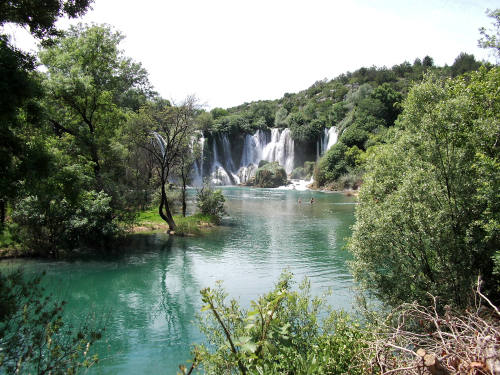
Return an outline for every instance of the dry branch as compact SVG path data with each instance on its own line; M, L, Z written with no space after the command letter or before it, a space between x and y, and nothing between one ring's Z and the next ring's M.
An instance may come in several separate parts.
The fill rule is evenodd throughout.
M369 348L365 358L370 358L369 367L384 375L391 374L410 374L421 375L425 374L440 375L463 374L471 375L488 374L500 375L500 323L499 310L481 294L478 286L476 294L480 297L475 307L460 315L454 314L449 307L445 307L444 317L438 314L436 300L433 296L433 303L429 308L415 303L402 305L394 312L395 324L380 323L382 330L375 334L376 339L367 343ZM482 305L480 301L486 301L489 307Z

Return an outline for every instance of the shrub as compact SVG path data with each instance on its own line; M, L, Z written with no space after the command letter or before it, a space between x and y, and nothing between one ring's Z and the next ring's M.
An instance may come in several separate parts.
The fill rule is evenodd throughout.
M215 223L220 223L223 216L227 214L225 206L225 198L223 194L221 189L213 190L209 186L204 186L198 191L197 198L197 205L200 210L202 214L211 216L214 220Z
M269 161L263 159L263 160L260 161L258 165L258 168L260 168L269 163Z
M332 311L325 301L325 297L312 297L310 290L311 284L306 278L300 285L298 291L291 291L292 281L292 274L286 270L281 276L274 290L252 302L249 310L241 309L237 300L231 300L229 304L224 303L227 295L220 281L214 289L206 288L201 291L202 299L205 305L201 310L207 314L198 316L198 327L207 337L210 348L205 345L195 345L194 354L206 373L277 374L293 374L297 375L316 374L364 374L366 369L361 366L356 367L356 358L365 348L364 339L369 337L368 331L362 329L358 322L343 311Z
M305 172L303 167L299 167L295 169L294 169L291 174L290 177L292 179L303 179L305 175Z
M103 192L97 193L92 191L82 192L74 203L65 198L61 198L56 195L52 198L43 195L26 197L17 204L16 209L12 216L13 221L17 224L18 237L23 239L24 246L41 253L58 257L59 250L70 250L80 245L85 244L93 246L107 244L120 233L120 229L112 219L109 203L111 199Z

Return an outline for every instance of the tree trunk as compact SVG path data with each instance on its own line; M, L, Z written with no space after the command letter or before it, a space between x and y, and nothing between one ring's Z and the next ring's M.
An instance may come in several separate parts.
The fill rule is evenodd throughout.
M186 217L187 204L186 203L186 185L183 185L182 190L182 213L183 217Z
M0 227L2 227L5 222L6 216L6 204L4 200L0 200Z
M169 208L167 198L166 196L165 185L168 178L168 174L166 177L164 172L162 170L161 183L161 200L159 208L159 213L161 218L168 223L169 227L169 230L174 231L175 227L176 226ZM163 208L165 208L165 213L163 212Z

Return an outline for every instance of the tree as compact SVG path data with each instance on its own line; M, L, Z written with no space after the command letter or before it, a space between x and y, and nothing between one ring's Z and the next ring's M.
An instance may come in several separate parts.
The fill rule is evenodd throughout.
M425 67L430 67L434 66L434 59L431 57L427 55L426 55L422 61L422 66Z
M351 263L354 276L364 290L391 305L416 301L426 303L428 292L437 297L440 309L445 305L465 307L477 277L482 276L490 298L498 302L498 287L494 273L493 257L497 254L500 242L500 220L498 212L500 205L498 174L500 170L498 146L500 103L499 99L500 69L495 68L488 72L484 68L465 77L441 81L430 75L424 82L412 88L404 105L404 110L397 123L399 133L395 144L379 146L377 154L371 158L360 195L356 213L357 221L347 247L356 257Z
M214 119L211 113L203 111L203 112L197 115L196 120L197 128L202 131L204 131L212 129L214 125Z
M19 160L30 160L30 148L27 141L21 137L19 130L24 127L33 127L39 120L40 111L38 104L41 94L41 88L34 72L36 66L34 57L9 45L8 35L0 34L0 87L2 87L2 95L0 99L0 132L2 136L0 140L0 151L2 155L0 163L0 228L5 220L7 202L17 195L15 182L27 178L18 173ZM31 34L40 39L44 39L59 34L54 25L58 18L64 15L74 18L84 15L93 0L71 0L67 1L51 0L44 1L32 0L15 0L0 2L0 27L8 23L13 23L23 27L28 27Z
M187 207L187 186L191 181L191 177L193 173L193 168L195 161L201 157L201 149L198 143L198 137L199 133L191 136L189 143L184 145L184 150L179 153L179 158L173 170L173 172L177 177L181 186L181 192L182 214L185 218Z
M276 127L286 127L287 125L286 119L288 115L288 111L283 107L281 107L277 112L275 116L274 125Z
M478 47L492 50L492 52L498 63L500 60L500 8L493 10L487 9L486 13L489 17L493 19L494 30L486 30L486 28L482 27L479 30L482 37L478 41Z
M75 145L71 148L76 150L78 156L83 156L94 163L94 170L96 177L100 176L102 160L111 149L110 141L119 126L125 122L124 114L122 108L126 105L134 109L138 109L142 101L154 95L145 70L139 64L124 56L118 46L125 36L107 25L80 25L71 26L64 36L56 38L51 46L44 47L40 53L40 59L47 69L46 79L42 82L46 92L45 106L49 121L56 134L67 137Z
M216 120L222 117L230 115L228 111L224 109L219 107L215 107L209 112L212 114L213 118L213 120Z
M30 33L38 38L44 38L60 34L53 24L62 16L66 15L70 18L75 18L83 16L90 7L94 0L70 0L66 1L54 0L15 0L13 1L4 1L0 3L0 25L11 22L23 27L28 26Z
M377 99L381 101L384 105L387 112L385 117L380 116L386 120L388 126L392 126L401 112L401 108L397 104L402 102L403 98L403 94L394 90L388 83L383 83L385 84L379 86L373 91L371 95L373 99Z
M203 215L208 215L212 217L215 223L220 223L223 216L227 215L225 204L225 198L223 194L221 189L213 190L211 187L204 184L204 186L198 191L197 196L197 205Z
M457 56L451 68L453 78L454 77L461 75L470 71L477 70L482 65L481 62L475 60L474 54L469 54L462 52Z
M186 153L186 147L195 129L194 122L194 113L201 107L194 95L187 97L184 101L179 104L165 105L165 103L160 101L155 104L151 104L142 108L137 116L132 118L132 124L131 128L136 132L138 145L146 149L154 159L157 172L160 182L160 196L159 213L162 219L168 223L170 231L175 229L175 223L167 200L166 189L171 173L180 160L181 156Z
M38 104L42 94L41 85L33 72L36 64L34 58L8 45L7 37L0 35L0 85L2 92L0 99L0 152L2 156L0 160L0 227L2 227L5 220L7 203L19 195L19 189L16 185L18 181L25 180L28 176L21 166L21 162L29 163L32 159L33 154L32 149L38 142L28 144L24 136L26 129L34 127L40 119L41 110ZM40 169L44 169L40 163Z

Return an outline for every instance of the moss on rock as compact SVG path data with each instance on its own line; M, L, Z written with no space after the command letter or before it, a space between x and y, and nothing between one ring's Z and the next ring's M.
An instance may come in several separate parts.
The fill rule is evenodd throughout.
M277 162L271 162L273 163L268 163L256 170L255 181L254 187L267 188L276 188L287 184L287 175L285 169Z

